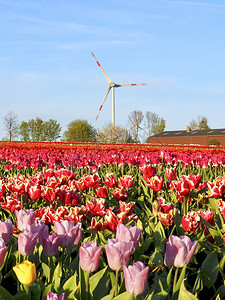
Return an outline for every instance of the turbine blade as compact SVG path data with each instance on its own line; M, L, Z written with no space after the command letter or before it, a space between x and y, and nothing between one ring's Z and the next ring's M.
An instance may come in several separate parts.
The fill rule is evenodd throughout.
M97 64L103 73L109 84L110 83L112 82L112 81L104 71L101 66L100 64L94 55L92 51L91 53L95 60Z
M117 84L118 87L123 86L144 86L147 84L145 83L139 83L137 84Z
M96 122L97 120L103 105L108 95L111 88L110 86L107 90L101 105L99 109L98 113L96 117Z

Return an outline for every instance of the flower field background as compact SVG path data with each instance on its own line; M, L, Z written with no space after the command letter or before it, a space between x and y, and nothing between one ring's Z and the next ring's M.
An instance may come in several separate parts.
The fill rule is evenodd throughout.
M47 143L23 142L0 142L0 221L0 264L1 268L0 283L0 299L104 299L225 299L225 268L225 147L213 147L166 145Z

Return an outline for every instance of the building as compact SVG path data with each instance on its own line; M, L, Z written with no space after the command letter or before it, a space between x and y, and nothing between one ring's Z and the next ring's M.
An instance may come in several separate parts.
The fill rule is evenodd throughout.
M168 144L190 144L207 145L212 145L213 143L215 146L217 141L217 145L225 146L225 128L221 129L196 130L190 130L190 128L187 128L187 130L171 131L164 131L164 132L147 138L147 143Z

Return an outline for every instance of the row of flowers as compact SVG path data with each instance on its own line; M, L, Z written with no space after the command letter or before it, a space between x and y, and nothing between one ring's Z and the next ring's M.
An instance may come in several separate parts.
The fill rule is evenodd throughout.
M172 153L166 149L157 149L153 152L138 154L137 150L125 153L114 151L104 154L94 150L71 153L64 151L46 151L44 159L42 150L35 152L31 146L33 152L26 155L30 163L24 167L22 163L23 152L16 148L17 161L10 148L2 154L2 162L0 188L0 233L2 254L1 258L0 295L6 299L24 299L26 294L36 299L64 299L118 299L134 297L138 299L184 299L188 297L192 299L214 298L221 299L225 296L224 288L225 238L225 182L222 153L193 152L188 154L180 151ZM62 162L62 157L72 158L76 163L65 166ZM40 163L33 169L30 164L32 158ZM22 283L17 285L15 274L19 275L18 280ZM29 285L23 281L23 277L29 279ZM206 154L209 159L203 167ZM10 159L13 166L7 170ZM109 252L113 258L111 262ZM120 162L122 156L124 161Z

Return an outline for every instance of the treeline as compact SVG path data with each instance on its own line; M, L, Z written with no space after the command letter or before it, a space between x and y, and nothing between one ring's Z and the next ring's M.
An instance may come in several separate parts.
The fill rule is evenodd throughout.
M166 121L157 114L153 112L148 111L145 113L139 110L135 110L129 113L126 127L119 126L108 123L101 129L96 130L87 120L82 120L78 119L71 122L67 125L67 129L62 135L61 132L62 128L60 124L57 120L51 119L45 121L40 118L32 119L19 123L17 115L11 111L4 118L5 131L6 135L3 139L11 141L15 140L28 141L55 141L78 142L94 142L127 143L133 143L146 142L147 137L164 132L166 124ZM207 122L207 118L205 117L198 116L198 121L192 120L188 126L191 130L198 129L209 129Z

